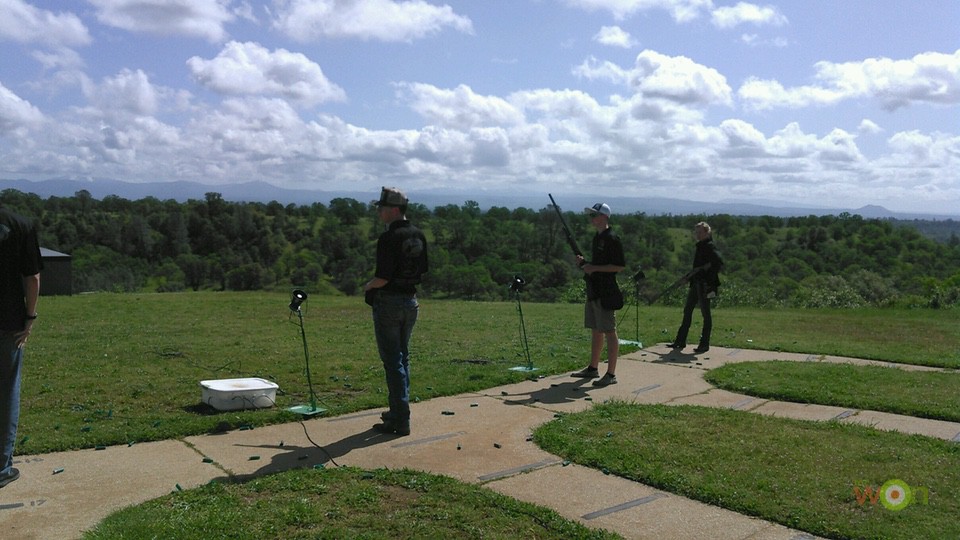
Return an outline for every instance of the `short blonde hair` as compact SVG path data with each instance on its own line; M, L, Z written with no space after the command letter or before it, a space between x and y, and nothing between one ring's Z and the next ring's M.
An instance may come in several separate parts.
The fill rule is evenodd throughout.
M695 228L700 228L704 229L708 236L712 235L712 231L711 227L707 222L701 221L701 222L696 223Z

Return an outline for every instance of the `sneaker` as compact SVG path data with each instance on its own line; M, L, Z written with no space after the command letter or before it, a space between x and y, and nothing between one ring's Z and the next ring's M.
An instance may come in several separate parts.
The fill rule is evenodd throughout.
M395 434L401 436L406 436L410 434L410 429L409 424L405 425L396 424L385 420L383 423L375 424L372 428L376 431L386 434Z
M710 347L707 345L700 345L694 349L694 353L699 354L705 353L705 352L709 351Z
M675 349L679 350L685 348L686 344L679 342L671 342L666 345L668 348Z
M572 377L583 378L594 378L599 377L599 372L598 368L592 368L588 366L582 370L575 372L571 374Z
M4 487L19 478L20 474L19 470L16 468L11 468L9 473L0 479L0 488Z
M615 375L608 373L601 378L592 382L593 387L603 387L618 383Z

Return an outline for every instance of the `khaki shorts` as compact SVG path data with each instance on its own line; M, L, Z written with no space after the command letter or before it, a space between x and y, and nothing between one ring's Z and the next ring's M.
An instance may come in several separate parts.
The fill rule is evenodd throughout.
M605 333L616 331L616 312L613 310L607 310L602 307L599 299L585 302L584 317L584 326Z

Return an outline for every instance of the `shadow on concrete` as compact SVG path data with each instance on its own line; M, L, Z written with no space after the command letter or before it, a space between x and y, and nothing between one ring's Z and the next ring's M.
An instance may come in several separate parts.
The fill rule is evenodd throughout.
M591 381L597 379L577 378L568 382L552 383L549 387L540 389L533 392L512 394L501 393L501 397L506 398L502 401L508 405L529 405L537 403L552 404L560 404L583 400L588 396L588 390L600 389L590 385Z
M402 438L396 435L382 434L370 428L362 432L354 434L326 445L319 445L311 440L312 446L291 446L283 444L273 445L250 445L238 444L234 446L278 450L283 452L273 456L269 462L259 469L249 474L238 475L233 478L238 481L245 481L263 475L301 468L306 468L329 464L339 466L335 460L355 450L393 441Z
M660 353L649 351L645 351L649 354L659 357L649 362L653 363L666 364L692 365L701 361L701 359L693 353L692 354L692 348L690 353L676 350L671 350L666 353Z

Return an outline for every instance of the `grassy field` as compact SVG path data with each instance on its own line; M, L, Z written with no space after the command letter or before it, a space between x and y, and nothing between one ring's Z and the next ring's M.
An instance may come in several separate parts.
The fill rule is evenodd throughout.
M606 403L584 412L552 421L536 430L535 440L547 450L568 459L671 492L829 538L876 539L960 538L960 495L960 444L833 422L814 422L784 419L738 411L688 406L640 406L623 403ZM898 511L891 511L878 503L877 497L865 494L897 478L917 492L915 502Z
M288 309L288 293L101 294L42 298L41 317L26 352L21 425L17 451L20 455L187 436L295 420L286 407L309 402L299 325ZM847 356L949 368L960 368L960 329L951 312L920 310L761 310L716 308L713 345ZM525 364L516 302L482 303L425 300L414 336L411 393L414 401L486 388L521 380L525 375L506 368ZM358 298L311 296L303 308L314 385L323 407L333 416L386 405L382 371L374 343L369 308ZM820 495L815 485L790 480L797 472L776 460L758 462L738 476L720 470L743 490L746 502L715 496L715 486L687 473L703 464L706 453L644 455L629 436L602 458L583 458L571 451L570 458L629 477L640 473L621 466L642 456L683 485L651 482L700 499L837 538L898 538L899 524L884 521L864 535L829 524L809 525L820 506L805 514L778 515L778 505L752 504L784 489L796 494L798 509ZM693 429L705 420L715 423L721 458L759 430L794 432L793 436L770 441L769 451L789 456L799 441L827 448L863 444L883 451L905 442L838 426L799 429L783 419L766 418L761 427L736 415L715 417L707 410L675 418L678 430ZM580 304L522 304L532 362L544 376L585 366L589 351L589 332L582 328ZM270 512L289 516L288 533L300 519L281 497L268 496L289 482L313 482L313 489L341 481L325 476L283 475L263 482L207 488L189 495L177 494L124 513L119 529L140 522L168 521L185 501L206 500L215 507L235 498L255 499ZM218 413L201 402L200 380L255 376L275 381L280 386L275 409ZM621 312L620 337L650 343L671 341L681 315L677 307L645 306L640 309L639 337L633 307ZM951 501L945 508L955 511L960 482L947 475L940 485L919 472L906 480L930 487L931 507ZM909 458L957 469L957 444L926 442ZM899 386L901 371L888 370L870 380L899 398L932 404L931 397ZM611 422L641 427L659 414L655 408L604 408ZM857 470L843 470L838 480L850 483L846 500L830 502L842 512L883 510L856 507L853 482L882 483L881 473L846 478ZM379 492L397 489L392 476L358 472ZM845 406L870 409L870 386L853 392ZM813 386L817 372L795 374L794 387ZM803 399L813 402L827 402L831 392L817 390ZM947 379L941 395L960 395L960 384ZM444 512L464 512L462 500L452 496ZM772 392L787 392L782 376L771 375ZM505 530L521 530L530 524L522 511L519 521ZM665 448L686 446L680 439L659 441ZM110 536L96 538L153 538L156 534ZM371 504L369 515L358 520L370 519L383 509ZM930 527L947 526L935 512ZM500 517L516 516L517 511L505 509ZM664 437L682 437L680 432L665 431ZM906 512L893 513L892 520L902 520ZM872 460L850 454L852 462ZM192 538L169 532L161 537ZM755 482L764 473L775 480ZM556 440L558 455L568 451ZM691 336L699 331L697 316ZM580 422L570 415L563 422ZM439 527L435 535L450 534ZM342 482L355 482L348 474Z
M889 367L820 363L780 362L746 362L725 365L710 371L705 377L708 382L720 388L759 397L801 403L813 403L872 410L923 418L960 422L960 382L955 372L905 371Z
M370 471L341 467L322 471L312 469L295 471L256 479L244 484L211 484L194 490L163 497L112 515L85 538L107 540L124 538L198 540L252 540L306 538L315 539L454 538L458 539L505 538L576 540L620 538L615 535L564 519L555 512L445 477L407 470L393 471L382 469Z
M103 294L43 298L40 308L41 317L28 347L23 393L23 415L18 452L27 454L169 438L293 420L286 407L309 402L302 344L297 319L288 309L289 296L278 293L207 293ZM924 310L898 311L745 310L715 310L714 345L842 355L922 365L960 367L960 328L942 312ZM425 300L413 340L412 395L415 400L454 394L520 380L524 375L506 368L526 363L515 302L485 303ZM303 310L314 388L332 416L385 405L383 377L373 337L369 309L359 298L310 296ZM532 363L547 375L581 367L588 361L589 333L583 329L581 305L527 303L522 306ZM200 380L260 376L280 385L276 409L216 414L201 402ZM679 309L659 306L640 309L640 341L646 344L671 341L679 320ZM621 338L636 339L636 311L621 311ZM908 337L924 335L920 342L903 343ZM697 335L697 317L691 335Z

